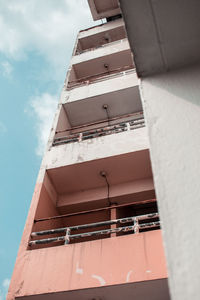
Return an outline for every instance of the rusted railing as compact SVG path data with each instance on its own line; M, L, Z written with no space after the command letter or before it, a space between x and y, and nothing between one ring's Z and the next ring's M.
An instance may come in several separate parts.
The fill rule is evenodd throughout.
M71 240L78 239L88 237L106 235L113 233L126 232L131 231L137 235L140 231L140 230L149 229L149 230L154 229L160 227L159 214L157 213L147 214L143 215L124 218L100 222L73 226L60 228L49 230L34 232L31 234L31 238L55 234L64 234L63 236L41 239L37 240L33 240L29 242L29 246L53 243L59 242L63 242L65 244L69 244ZM89 228L94 228L111 225L116 225L125 224L128 223L133 223L133 225L126 226L108 229L99 230L97 231L87 232L75 234L71 234L72 231L88 229ZM139 223L144 220L146 222ZM158 220L152 220L157 218Z
M61 137L55 138L53 142L53 146L70 143L76 142L80 142L86 140L104 136L112 134L117 133L128 131L143 127L145 126L145 122L143 117L139 117L141 118L120 122L116 123L113 125L100 126L93 129L84 130L80 130L76 133L71 134ZM66 133L74 129L68 129L67 128ZM104 120L104 122L108 122L109 124L109 121Z

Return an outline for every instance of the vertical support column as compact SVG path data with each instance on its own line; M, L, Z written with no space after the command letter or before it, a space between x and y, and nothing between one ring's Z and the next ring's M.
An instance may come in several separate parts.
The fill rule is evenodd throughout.
M139 222L137 217L135 217L134 220L134 233L137 234L139 233Z
M70 232L71 232L70 228L67 228L65 238L65 245L70 243Z
M130 126L130 122L127 122L126 124L128 132L129 131L131 130Z
M82 140L83 133L81 133L80 132L78 141L81 142Z
M200 278L199 258L200 248L200 236L199 232L200 224L199 212L200 178L200 93L199 85L200 79L200 65L195 67L185 68L146 78L141 79L141 85L140 89L141 93L150 141L150 150L155 186L162 225L165 249L168 266L170 290L173 300L187 300L189 299L198 300L200 293L200 287L198 278ZM185 225L189 217L189 226Z
M112 220L117 219L117 211L116 206L115 208L111 208L110 213L110 219ZM113 229L117 228L117 224L113 224L112 226L111 224L111 229ZM116 233L111 233L111 237L116 237ZM111 207L116 205L117 204L112 204Z

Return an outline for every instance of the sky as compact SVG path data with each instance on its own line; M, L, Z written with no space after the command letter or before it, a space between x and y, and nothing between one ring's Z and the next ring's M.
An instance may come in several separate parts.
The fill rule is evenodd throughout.
M86 0L0 0L0 131L0 206L0 300L4 300L6 296L24 226L31 200L42 157L52 122L54 113L64 81L76 36L79 30L96 25L92 20Z

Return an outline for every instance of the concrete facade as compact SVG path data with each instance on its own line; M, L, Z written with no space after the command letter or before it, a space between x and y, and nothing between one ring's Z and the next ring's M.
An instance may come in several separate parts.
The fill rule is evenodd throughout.
M143 98L149 132L153 170L156 189L164 231L164 238L168 265L170 286L171 286L172 299L199 299L200 287L197 279L200 275L199 266L199 220L198 216L199 212L199 196L200 188L198 179L200 174L199 165L200 138L199 134L200 126L200 110L199 101L200 93L199 89L200 71L200 67L197 66L167 73L142 80L141 85L141 94Z
M22 299L56 299L60 300L67 299L107 300L124 298L129 300L135 297L139 300L146 298L153 300L169 300L166 266L160 224L149 152L149 143L139 91L139 87L131 52L117 1L88 0L94 18L106 17L106 23L82 31L78 34L69 69L55 115L46 150L39 173L36 186L24 231L7 298L7 300Z

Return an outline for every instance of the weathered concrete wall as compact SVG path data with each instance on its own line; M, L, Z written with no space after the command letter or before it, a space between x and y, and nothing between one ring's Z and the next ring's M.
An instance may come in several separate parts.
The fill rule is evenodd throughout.
M110 45L108 43L108 47L103 47L96 49L92 51L88 51L80 55L73 56L71 62L72 65L81 63L87 61L95 59L100 59L98 58L102 57L127 50L130 49L129 43L127 39L125 39L121 41L118 41ZM119 58L120 60L120 57Z
M63 103L76 101L79 100L101 95L126 89L131 88L135 86L138 86L138 78L135 72L133 70L132 74L129 70L130 73L127 72L125 75L121 74L117 77L117 76L113 78L108 76L105 81L105 79L99 82L94 83L90 84L86 84L82 86L76 88L69 91L64 99Z
M110 193L109 198L114 202L118 201L118 204L137 201L146 200L145 195L148 191L150 196L154 190L153 178L146 178L142 179L110 186ZM63 194L59 195L58 198L57 207L59 208L64 206L77 205L80 207L81 204L91 202L92 204L96 201L100 201L102 207L104 202L108 203L107 202L107 187L101 187L85 190L77 190L76 192Z
M20 256L15 271L17 275L13 280L7 299L8 300L14 300L14 296L22 296L35 295L45 293L59 292L78 289L88 288L133 282L153 280L167 277L164 254L162 243L161 232L158 230L135 235L131 235L88 242L35 250L27 251Z
M158 202L160 209L169 273L169 281L171 289L172 299L177 300L189 300L187 299L199 300L200 290L199 280L200 276L200 265L199 261L200 245L200 233L199 235L200 221L199 217L200 209L200 186L199 182L200 174L200 91L199 87L200 77L200 66L190 68L186 68L141 80L141 92L149 133L151 154L154 178Z
M106 33L107 31L112 30L116 28L116 30L120 27L124 25L124 23L123 19L117 19L117 20L103 24L98 25L85 30L80 31L78 35L78 39L80 39L95 35L96 34L102 33Z
M52 147L46 154L44 164L47 169L54 168L71 164L78 163L111 156L126 153L130 153L135 151L139 151L144 149L148 149L148 140L146 130L146 128L141 128L134 130L125 132L106 136L84 141L79 143L72 143L70 144Z

